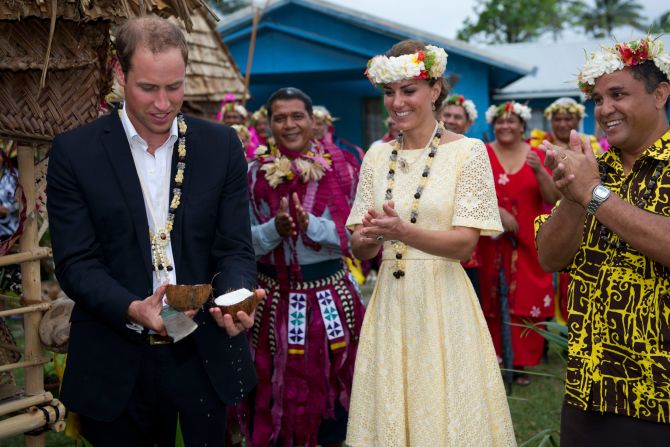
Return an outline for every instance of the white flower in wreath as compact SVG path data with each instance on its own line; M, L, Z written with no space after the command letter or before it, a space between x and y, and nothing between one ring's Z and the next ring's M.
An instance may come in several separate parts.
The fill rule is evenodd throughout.
M544 302L544 307L549 307L551 304L552 300L550 296L550 295L546 294L543 300Z
M297 168L300 173L302 181L306 183L310 181L318 181L324 174L324 168L320 164L307 159L299 158L294 161Z
M265 172L265 176L272 188L275 188L285 180L293 177L293 174L291 170L291 161L286 157L280 157L271 162L263 165L259 168Z
M531 316L535 318L537 318L541 315L541 311L539 307L535 306L532 306L530 313Z
M532 115L531 111L529 107L519 103L514 103L514 113L521 117L523 121L527 122L531 119Z
M432 78L437 78L441 77L444 73L446 69L448 56L445 50L439 47L430 45L426 46L426 50L434 55L435 59L429 71L429 76Z
M624 68L624 64L618 53L605 49L603 51L593 52L590 59L584 65L580 73L580 81L591 86L595 85L596 79L604 75L620 70Z
M500 173L498 179L498 184L503 185L503 186L509 183L509 178L507 174L508 173Z

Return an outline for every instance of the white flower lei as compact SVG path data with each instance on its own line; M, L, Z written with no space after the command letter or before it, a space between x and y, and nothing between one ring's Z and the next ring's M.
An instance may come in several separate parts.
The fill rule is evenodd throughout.
M600 51L592 52L578 75L578 82L580 90L587 95L591 94L596 81L599 77L622 69L626 66L632 66L651 61L670 79L670 53L665 51L664 43L659 38L653 39L649 36L645 38L622 43L617 43L612 47L601 46Z
M444 101L443 105L455 105L463 107L467 115L468 121L474 122L478 118L478 113L475 105L473 101L468 99L465 99L463 95L454 94L447 97Z
M494 119L500 116L502 116L508 113L513 113L519 116L526 123L530 120L532 115L531 110L528 106L512 101L511 101L497 105L491 105L487 110L485 114L486 120L489 124L493 123Z
M431 78L436 79L441 78L446 69L448 55L444 49L431 45L427 45L424 50L420 50L412 54L388 57L384 55L378 55L369 60L366 75L373 84L382 84L411 79L427 79Z

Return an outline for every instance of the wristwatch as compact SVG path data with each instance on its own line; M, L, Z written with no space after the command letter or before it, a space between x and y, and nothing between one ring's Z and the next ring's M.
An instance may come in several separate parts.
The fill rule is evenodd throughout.
M597 209L609 198L611 194L611 190L599 183L592 191L592 198L586 207L586 212L591 215L595 214Z

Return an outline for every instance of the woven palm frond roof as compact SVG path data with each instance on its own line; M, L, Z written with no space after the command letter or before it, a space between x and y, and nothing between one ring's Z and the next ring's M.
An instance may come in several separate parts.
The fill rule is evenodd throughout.
M177 17L183 21L187 30L192 28L191 16L195 10L202 7L215 17L207 5L206 0L6 0L0 3L0 20L19 20L30 17L43 18L52 18L55 10L56 18L77 21L85 21L103 19L117 21L136 16L153 13L163 17Z

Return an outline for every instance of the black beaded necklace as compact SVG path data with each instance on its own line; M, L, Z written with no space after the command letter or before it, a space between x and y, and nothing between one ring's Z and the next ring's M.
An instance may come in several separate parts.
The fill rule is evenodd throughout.
M638 203L634 205L643 210L648 203L649 199L657 184L657 181L661 174L666 164L664 160L658 160L649 181L647 184L642 196ZM600 239L608 246L615 249L625 249L628 244L617 235L609 230L606 226L599 222L600 230ZM599 167L601 183L605 184L610 169L608 165L604 163L600 163ZM625 192L626 185L622 186L622 188ZM623 197L625 201L625 193Z
M416 225L419 214L418 215L419 202L426 185L431 169L444 129L443 124L439 121L430 139L428 156L419 181L410 210L410 222ZM395 177L398 160L398 154L403 142L403 134L401 132L392 144L392 150L389 159L389 168L387 176L388 182L385 194L385 200L393 200L393 189L395 186ZM391 239L390 243L395 255L395 267L392 275L397 279L405 276L405 263L403 257L408 247L403 242Z

